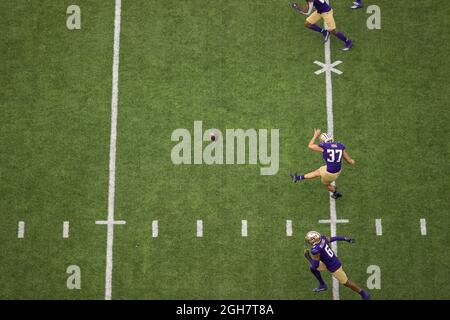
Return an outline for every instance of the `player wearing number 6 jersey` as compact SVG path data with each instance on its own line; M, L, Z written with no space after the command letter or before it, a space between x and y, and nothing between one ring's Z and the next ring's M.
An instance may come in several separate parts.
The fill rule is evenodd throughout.
M309 231L305 237L305 242L311 246L311 251L305 250L304 256L310 262L310 270L319 282L319 286L312 291L318 292L327 290L327 286L324 281L321 275L320 271L328 270L340 283L358 293L365 300L370 300L370 295L349 279L343 269L340 261L330 246L330 243L336 241L346 241L350 243L355 243L354 239L347 237L335 236L337 237L327 237L315 231Z
M328 190L333 194L330 196L336 199L343 195L337 191L336 187L332 184L338 177L341 172L342 159L345 159L349 164L354 165L355 161L350 157L345 149L345 147L342 143L333 141L333 137L329 134L325 133L321 133L320 129L314 129L314 134L308 146L311 150L322 153L326 164L318 169L305 175L289 174L294 182L306 179L313 179L320 176L322 182ZM321 141L319 145L315 144L316 140L320 135L320 141Z

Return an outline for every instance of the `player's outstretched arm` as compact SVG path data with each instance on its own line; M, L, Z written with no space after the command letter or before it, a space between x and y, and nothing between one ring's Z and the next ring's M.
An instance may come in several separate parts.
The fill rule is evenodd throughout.
M313 9L313 2L311 1L307 1L308 5L308 7L306 7L302 8L301 6L296 3L291 3L291 7L303 14L309 16L311 13Z
M345 161L346 159L346 162L352 165L356 164L355 163L355 160L351 158L348 154L346 150L345 149L343 154Z
M314 129L314 134L308 145L308 148L314 151L321 152L322 154L324 150L320 146L315 143L316 140L319 136L321 132L321 130L319 129Z
M291 5L291 7L295 10L301 12L299 13L304 13L304 11L300 5L296 3L292 2Z
M337 236L333 237L327 237L328 242L331 242L329 243L336 241L346 241L350 243L355 243L355 239L354 239L350 237Z

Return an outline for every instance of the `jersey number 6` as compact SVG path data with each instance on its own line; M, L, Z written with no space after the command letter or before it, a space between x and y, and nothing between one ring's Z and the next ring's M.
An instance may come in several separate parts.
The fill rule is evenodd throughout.
M331 259L334 255L334 253L331 248L327 245L326 244L324 248L325 250Z

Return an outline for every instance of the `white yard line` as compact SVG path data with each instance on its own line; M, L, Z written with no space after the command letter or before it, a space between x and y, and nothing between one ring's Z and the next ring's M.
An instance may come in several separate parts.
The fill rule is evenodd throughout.
M203 221L201 220L197 220L197 237L203 237Z
M333 136L334 136L334 125L333 106L332 83L331 70L325 70L326 88L326 99L327 121L327 132ZM325 65L330 66L331 64L331 54L330 45L331 39L324 44L325 50Z
M331 195L330 198L330 222L329 220L330 226L330 237L335 237L337 234L336 230L337 228L337 219L336 204L335 199L331 198ZM333 277L332 276L333 285L332 283L332 288L333 300L339 300L339 283L337 279ZM337 254L337 241L335 241L331 243L332 250ZM332 112L331 110L331 114L332 116ZM332 123L332 118L331 121Z
M326 85L326 99L327 121L327 132L333 136L334 136L334 126L333 109L332 86L331 71L327 70L325 73ZM336 234L336 222L337 218L336 205L335 199L330 197L330 236L335 238ZM332 277L333 284L332 285L333 300L339 300L339 283L336 278ZM331 54L330 45L331 39L325 43L325 65L331 65ZM332 249L337 255L337 242L331 242Z
M423 236L427 235L426 219L422 218L420 220L420 225L421 235Z
M113 57L112 86L111 111L110 153L109 154L109 177L108 200L108 216L106 221L96 221L97 224L107 224L107 237L106 260L105 285L105 300L112 300L112 281L113 259L113 249L114 227L115 224L125 224L125 221L114 221L115 190L116 160L117 121L118 111L118 98L119 64L120 42L121 16L121 0L115 0L115 7Z
M324 44L325 54L325 65L329 67L325 72L326 88L326 100L327 122L327 132L333 136L334 136L334 128L333 105L332 83L331 70L331 52L330 48L331 38ZM337 218L336 205L335 199L330 197L330 236L335 238L336 234L337 225L336 222ZM332 277L333 284L332 286L333 300L339 300L339 283L336 278ZM337 255L337 242L331 242L332 249Z
M63 224L63 238L68 238L69 236L69 221L64 221Z
M290 237L293 235L292 223L292 220L286 220L286 234L289 238Z
M375 219L376 233L377 236L381 236L382 234L382 220L380 219Z
M115 186L116 162L116 151L117 129L118 105L118 86L119 74L120 40L121 16L121 0L116 0L115 5L114 35L114 49L113 60L112 83L111 115L110 149L109 160L109 181L108 204L108 221L114 221Z
M247 225L247 220L242 220L241 223L241 236L243 237L247 237L248 235Z
M23 221L19 221L18 224L18 238L24 238L25 226L25 222Z
M158 237L159 230L158 229L158 220L154 220L153 222L152 220L152 237L154 238Z

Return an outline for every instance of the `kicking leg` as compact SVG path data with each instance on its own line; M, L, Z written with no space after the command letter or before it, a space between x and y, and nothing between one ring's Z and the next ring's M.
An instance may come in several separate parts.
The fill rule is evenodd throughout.
M304 175L290 174L291 177L293 181L294 182L296 183L298 181L308 179L313 179L317 177L320 177L320 169L318 169L314 171L306 174Z
M333 275L339 282L340 283L349 288L360 295L364 300L369 300L370 298L370 294L369 294L356 285L355 283L350 280L349 280L341 266L340 268L333 273Z
M370 298L370 294L366 292L355 284L355 283L350 280L346 280L348 281L343 285L349 288L360 295L361 296L363 300L369 300Z
M320 169L318 169L314 171L306 174L304 175L305 179L313 179L317 177L320 177Z

